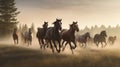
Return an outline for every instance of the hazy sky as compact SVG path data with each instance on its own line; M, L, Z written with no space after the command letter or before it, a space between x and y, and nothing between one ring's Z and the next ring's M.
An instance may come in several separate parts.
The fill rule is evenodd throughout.
M66 28L70 25L69 24L73 22L74 21L78 21L79 25L79 28L83 28L87 25L88 27L96 25L101 25L103 24L107 26L110 25L114 26L118 24L120 24L120 0L16 0L16 6L17 6L19 11L21 11L21 12L18 17L18 19L20 22L21 23L29 23L29 25L33 22L36 26L37 27L42 25L44 21L48 21L50 25L53 21L55 21L56 18L62 18L63 20L63 27Z

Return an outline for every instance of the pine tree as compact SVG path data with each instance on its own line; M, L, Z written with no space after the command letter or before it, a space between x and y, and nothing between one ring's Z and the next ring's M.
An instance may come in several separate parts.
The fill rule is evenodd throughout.
M15 27L18 27L16 26L18 22L16 18L17 16L20 12L18 12L16 6L15 7L15 3L16 5L15 0L0 0L0 36L4 36L2 35L6 36L4 35L9 35L13 30Z

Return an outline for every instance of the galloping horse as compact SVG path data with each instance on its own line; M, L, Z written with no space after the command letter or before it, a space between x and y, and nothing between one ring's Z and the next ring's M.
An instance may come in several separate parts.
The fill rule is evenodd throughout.
M14 44L18 44L18 39L17 28L15 28L13 32L13 34L12 37L13 35Z
M45 36L46 44L47 46L49 42L50 43L50 47L51 47L53 53L54 53L54 49L52 45L53 42L54 46L55 47L57 52L60 53L61 49L60 50L61 46L61 43L60 45L61 39L60 32L59 31L63 28L61 27L62 23L62 21L61 23L62 19L55 19L57 20L53 23L54 25L54 27L52 27L48 28L48 29ZM59 49L57 49L57 44L56 43L57 41L59 45Z
M100 34L96 34L94 37L94 43L98 46L100 42L102 45L102 47L107 46L105 45L107 45L106 41L106 37L107 37L106 31L101 31L101 33ZM105 44L104 46L103 45L103 41Z
M30 45L32 44L32 32L30 27L29 30L26 31L22 33L22 38L23 38L25 43L29 43L27 44Z
M78 35L77 37L77 41L82 44L82 48L83 46L86 47L86 44L89 37L90 40L91 36L90 38L90 33L88 32L82 35Z
M45 45L44 41L45 35L48 28L48 22L44 22L43 27L44 28L38 28L38 30L36 36L38 39L40 47L41 49L44 45L44 49L45 47L44 43Z
M75 49L77 45L76 46L75 37L75 31L77 31L78 33L79 30L77 22L73 22L73 24L71 24L69 30L64 29L64 30L61 31L61 36L63 40L62 45L63 47L64 42L66 42L64 47L63 48L63 52L65 48L68 43L69 43L71 51L72 51L72 55L73 53L73 49ZM74 47L71 45L71 41L75 46Z
M108 42L111 44L115 44L114 43L116 39L116 36L109 36L108 38Z

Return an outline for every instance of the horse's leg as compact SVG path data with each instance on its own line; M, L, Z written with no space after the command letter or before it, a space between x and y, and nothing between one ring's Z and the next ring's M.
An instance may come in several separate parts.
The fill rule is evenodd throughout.
M41 41L38 37L39 46L40 44L40 49L42 49Z
M84 47L84 43L82 43L81 47Z
M104 48L107 44L106 41L103 43L105 43Z
M18 37L17 39L17 45L19 42Z
M63 47L62 51L64 51L68 43L69 42L66 42L64 47Z
M72 52L72 54L74 54L72 44L71 46L71 42L69 42L70 48Z
M43 46L45 50L44 40L42 39L41 39L42 44L42 48Z
M47 40L45 40L45 47L46 45L48 49L49 46L49 41Z
M74 49L77 47L77 46L75 41L73 41L73 43L75 46L71 48Z
M99 46L99 42L96 42L96 46L98 47Z
M56 46L55 40L52 40L53 43L55 48L56 48L56 50L59 54L59 50L57 48L57 44Z
M102 42L101 41L102 49L104 47Z
M84 42L85 46L84 46L86 49L86 42L85 44Z
M58 40L59 48L58 53L60 53L61 49L61 42L62 41Z
M51 40L47 41L50 43L50 47L51 47L53 54L54 52L54 51Z
M63 47L65 40L63 40L62 44L62 48Z

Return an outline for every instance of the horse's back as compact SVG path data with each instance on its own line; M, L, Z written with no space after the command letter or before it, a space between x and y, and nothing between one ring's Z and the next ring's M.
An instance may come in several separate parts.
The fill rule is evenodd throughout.
M53 27L49 27L51 28L48 28L46 32L45 39L50 39L52 36L53 31Z
M95 34L94 39L93 37L94 42L99 41L100 34Z

